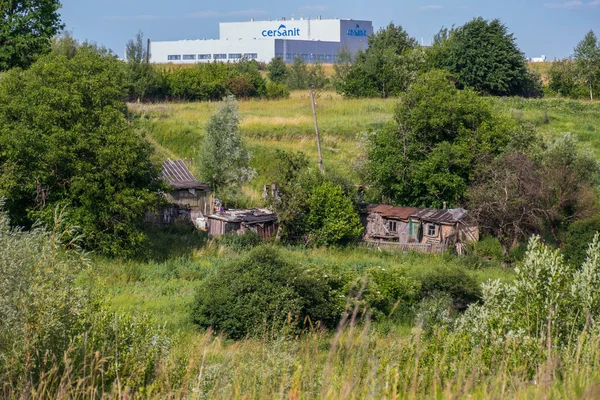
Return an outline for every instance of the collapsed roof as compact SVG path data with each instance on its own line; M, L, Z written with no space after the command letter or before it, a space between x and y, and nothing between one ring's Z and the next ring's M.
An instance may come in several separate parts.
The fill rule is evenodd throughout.
M161 178L165 180L168 184L176 189L188 189L207 190L211 190L210 185L198 182L198 181L193 175L182 160L173 160L169 159L163 163L163 167L161 175Z

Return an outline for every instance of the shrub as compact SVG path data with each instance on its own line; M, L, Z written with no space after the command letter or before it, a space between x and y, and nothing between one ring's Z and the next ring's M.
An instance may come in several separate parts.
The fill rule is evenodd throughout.
M425 274L421 279L421 294L423 298L433 297L440 294L445 294L451 297L455 309L460 310L465 310L469 304L475 303L481 299L481 293L478 282L461 269L444 267Z
M597 233L600 232L600 216L594 216L594 217L574 222L569 226L566 239L563 250L565 257L568 261L575 265L581 265L585 260L589 244Z
M419 293L420 287L418 282L408 276L405 268L399 267L392 267L384 268L377 266L366 269L364 275L367 279L367 285L363 294L365 304L370 310L375 320L380 320L391 317L398 319L404 319L404 322L408 322L406 317L411 314L412 308Z
M329 285L323 280L285 259L279 250L271 246L262 246L252 250L248 254L218 268L202 282L192 309L192 320L199 326L205 328L211 327L233 339L240 339L246 336L278 335L286 331L293 333L301 332L307 317L315 324L319 321L326 327L335 326L341 312L330 297L331 293Z
M282 83L274 82L268 82L266 85L266 97L269 99L285 99L290 97L290 91L288 87Z
M310 195L309 204L310 209L307 220L309 239L315 245L326 245L346 244L355 240L359 237L363 229L360 219L351 201L344 193L341 187L325 180L320 186L315 187Z
M232 94L237 98L242 99L246 99L252 97L256 95L256 89L252 83L248 79L243 76L237 76L231 78L228 82L229 89Z

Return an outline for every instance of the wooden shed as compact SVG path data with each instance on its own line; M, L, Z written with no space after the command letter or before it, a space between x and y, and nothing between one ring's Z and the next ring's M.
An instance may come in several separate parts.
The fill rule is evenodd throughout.
M169 159L163 163L163 168L161 174L162 179L170 186L171 190L164 194L167 201L168 205L158 212L152 213L148 213L146 217L147 222L158 224L170 224L177 220L182 220L191 222L199 228L204 230L208 229L206 216L212 213L213 201L212 189L208 184L200 183L194 176L188 168L183 160L173 160Z
M249 231L255 231L261 239L268 239L276 236L278 228L276 214L267 209L236 209L234 210L223 210L208 216L209 235L214 237L230 233L244 234Z

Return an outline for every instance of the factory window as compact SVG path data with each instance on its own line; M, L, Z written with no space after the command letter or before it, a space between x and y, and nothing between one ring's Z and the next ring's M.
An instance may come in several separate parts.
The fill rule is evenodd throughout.
M304 61L308 61L309 59L309 55L307 54L302 54L301 57Z
M227 58L227 54L214 54L214 56L213 56L215 60L220 59L225 59Z
M194 60L196 59L196 55L192 54L187 54L189 55L183 55L183 60Z
M181 55L168 55L168 60L170 61L181 60Z
M258 57L257 53L244 53L244 57L250 59L254 59L258 58Z
M211 54L198 54L198 59L201 60L210 60L211 58Z
M330 63L333 62L334 58L334 56L330 54L327 54L325 57L326 62Z
M286 60L293 60L294 58L294 54L292 53L286 53Z
M230 53L229 55L229 59L240 59L242 58L242 54L240 53Z

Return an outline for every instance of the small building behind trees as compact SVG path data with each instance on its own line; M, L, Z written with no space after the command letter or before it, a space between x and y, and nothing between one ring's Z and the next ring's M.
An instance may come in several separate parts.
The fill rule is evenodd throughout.
M169 186L171 190L164 194L167 205L157 212L147 213L146 221L152 224L159 225L173 223L178 220L191 222L198 228L202 230L207 230L207 224L206 216L212 212L213 204L213 193L210 185L199 182L187 167L183 160L175 160L167 159L163 164L161 177Z
M363 240L369 245L392 247L404 251L414 250L424 252L441 252L452 246L456 246L458 253L462 252L465 243L479 240L479 229L477 225L469 216L467 211L461 208L455 209L435 209L427 208L423 209L379 204L369 204L363 210L363 222L365 229Z

